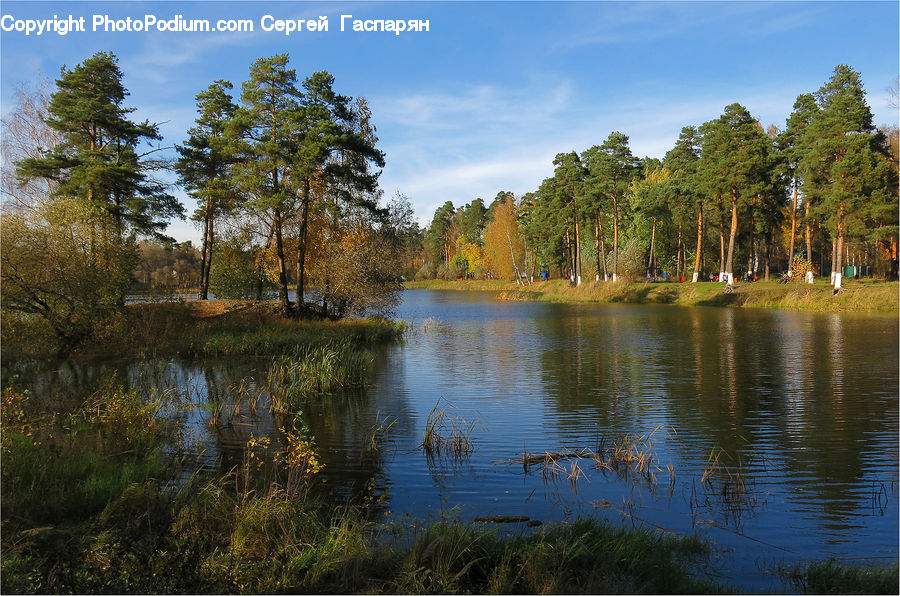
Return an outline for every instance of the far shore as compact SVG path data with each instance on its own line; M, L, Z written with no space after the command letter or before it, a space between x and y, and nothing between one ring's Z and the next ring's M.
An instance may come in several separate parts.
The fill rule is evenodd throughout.
M732 293L723 293L723 284L716 282L681 283L673 282L606 282L588 281L575 288L566 280L537 281L529 285L519 285L509 280L440 280L408 281L403 284L406 289L481 291L496 292L498 300L589 303L671 304L685 306L707 306L769 308L831 313L844 312L900 313L900 283L874 280L845 280L844 288L836 294L827 280L819 279L815 284L766 282L737 283Z

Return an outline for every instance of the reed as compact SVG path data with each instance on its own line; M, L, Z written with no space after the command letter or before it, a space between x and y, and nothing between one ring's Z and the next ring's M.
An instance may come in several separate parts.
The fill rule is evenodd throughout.
M397 423L397 418L389 416L381 417L380 412L376 412L376 421L365 434L362 443L362 452L376 452L380 450L380 445L388 434L393 426Z
M422 442L419 446L430 460L446 456L456 459L462 459L468 456L475 449L470 436L478 421L469 422L460 416L451 417L448 412L448 408L437 409L441 406L439 401L430 412L427 418Z
M282 355L271 364L267 372L265 383L269 396L270 406L274 414L283 415L299 408L301 399L310 395L324 393L343 388L363 386L367 379L370 368L374 358L368 351L356 349L348 341L337 341L319 346L305 346L297 349L290 355Z
M657 481L656 473L664 470L654 463L655 454L651 438L661 427L659 426L649 433L638 435L627 434L613 442L609 448L605 448L605 440L601 439L597 451L586 448L565 450L556 452L545 451L541 454L530 454L524 450L522 457L512 460L512 463L521 463L526 473L534 466L539 466L545 478L554 478L563 476L574 484L579 478L588 478L583 469L576 462L580 460L592 460L595 469L640 477L653 486ZM670 464L666 469L669 473L670 483L674 487L675 479L674 470ZM566 468L561 462L566 460L574 460Z
M804 594L898 594L900 585L898 580L900 568L897 562L889 563L871 563L867 565L853 565L832 560L801 563L791 566L782 565L775 571L795 592Z

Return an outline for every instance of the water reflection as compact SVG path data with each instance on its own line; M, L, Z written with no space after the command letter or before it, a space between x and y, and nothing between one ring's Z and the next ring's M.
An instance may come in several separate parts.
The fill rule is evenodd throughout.
M376 361L370 388L361 392L337 393L303 404L302 421L315 437L323 462L325 483L337 498L371 496L396 515L439 516L451 511L464 519L496 514L523 515L542 520L564 519L581 514L597 514L616 522L647 523L686 533L699 529L743 555L735 573L755 574L755 560L767 557L897 556L898 323L897 318L663 306L502 303L478 293L408 291L398 313L412 328L404 344L387 347ZM278 428L297 422L271 418L264 395L253 412L244 400L236 412L236 383L243 379L245 391L259 391L267 362L248 358L242 361L114 363L82 367L64 363L31 378L36 394L73 395L72 387L88 387L114 374L143 391L175 385L194 407L183 410L189 430L183 443L197 454L198 465L225 471L238 463L249 435L278 435ZM585 461L577 481L526 470L514 461L527 452L606 448L626 435L645 438L652 446L655 483L603 470ZM472 430L473 453L462 461L428 459L420 448L427 416L438 402L455 406L454 414L478 423Z

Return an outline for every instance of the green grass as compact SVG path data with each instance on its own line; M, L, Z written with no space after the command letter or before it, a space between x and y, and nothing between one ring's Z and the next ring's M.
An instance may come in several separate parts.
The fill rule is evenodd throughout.
M425 280L405 281L403 285L405 289L421 289L473 291L500 291L512 287L516 287L514 282L497 279L476 280L472 279L468 280L445 280L438 279L434 280Z
M333 341L320 345L306 344L294 349L292 353L283 355L275 359L267 371L266 384L273 410L276 414L283 415L300 409L300 399L312 394L329 392L341 388L364 386L374 358L370 352L356 347L348 341Z
M890 564L861 566L842 564L832 560L807 563L781 570L781 576L800 594L897 594L900 589L900 566L895 562Z
M896 281L846 280L843 290L836 295L826 280L819 280L813 285L802 283L780 284L774 281L737 284L735 291L729 294L722 292L723 284L710 282L690 283L597 282L589 281L575 288L564 280L538 281L531 285L518 286L511 282L499 280L473 281L446 281L408 282L403 285L410 289L426 289L496 291L499 299L516 301L585 302L645 304L671 304L687 306L706 306L772 308L821 312L873 312L896 313L900 308L900 286Z
M275 356L296 351L299 346L322 346L344 341L362 349L398 340L405 330L404 323L377 317L337 320L300 320L280 317L276 303L247 301L195 301L129 305L125 312L117 314L76 350L70 357L81 359L117 357L139 358L149 356L214 357L239 356ZM14 333L18 329L26 329L25 321L4 321L3 357L9 359L28 357L44 358L54 355L53 344L40 335Z

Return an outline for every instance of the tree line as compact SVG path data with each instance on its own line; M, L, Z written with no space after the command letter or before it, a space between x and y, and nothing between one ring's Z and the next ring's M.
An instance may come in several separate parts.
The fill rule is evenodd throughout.
M172 160L155 123L134 121L116 56L101 51L71 69L63 68L52 89L21 94L19 105L3 122L2 304L5 328L42 321L57 337L63 351L76 346L114 313L121 311L134 284L172 283L168 270L184 284L191 277L198 253L190 246L175 247L163 232L169 220L187 215L162 174L171 171L199 206L191 216L202 230L198 273L194 277L202 300L214 289L220 297L264 297L275 291L284 315L338 317L353 313L388 311L397 302L401 278L397 262L409 262L421 233L413 222L408 198L398 195L385 205L376 181L384 162L367 100L338 94L331 74L318 71L299 81L286 53L254 61L236 99L230 81L216 80L196 96L197 118ZM170 248L162 253L153 248L154 240Z
M518 197L504 191L486 208L481 198L456 209L449 201L437 209L425 236L426 261L418 277L457 277L481 275L529 281L541 272L554 272L579 284L591 276L597 281L658 276L664 270L675 278L699 281L716 277L733 286L736 272L769 279L772 270L786 271L788 278L813 281L815 274L829 274L836 290L841 288L844 264L873 264L880 276L896 278L898 221L898 128L875 128L858 72L840 64L820 90L798 96L784 127L764 127L739 103L728 104L720 116L699 126L684 126L674 146L660 159L634 157L626 135L616 130L602 143L582 151L557 154L553 174L535 190Z

